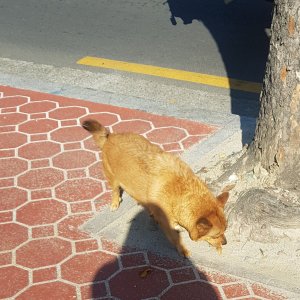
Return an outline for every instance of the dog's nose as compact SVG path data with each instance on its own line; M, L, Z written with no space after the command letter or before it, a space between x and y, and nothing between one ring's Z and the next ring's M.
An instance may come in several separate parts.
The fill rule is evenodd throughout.
M226 237L224 236L223 235L222 244L222 245L226 245L227 243Z

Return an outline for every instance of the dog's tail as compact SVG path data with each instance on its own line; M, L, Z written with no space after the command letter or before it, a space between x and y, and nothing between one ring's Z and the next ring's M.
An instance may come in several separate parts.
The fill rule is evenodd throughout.
M82 125L83 128L91 133L96 143L100 148L101 149L106 141L109 134L108 130L102 125L97 121L92 119L90 119L83 122Z

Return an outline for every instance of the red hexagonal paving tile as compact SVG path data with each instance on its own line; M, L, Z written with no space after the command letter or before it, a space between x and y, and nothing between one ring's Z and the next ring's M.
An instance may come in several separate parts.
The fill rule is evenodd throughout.
M103 208L105 206L110 204L112 197L112 193L113 192L109 191L102 194L94 200L94 204L97 211L101 211Z
M90 119L94 119L101 123L104 126L110 126L120 121L118 115L112 113L104 112L103 113L99 113L91 114L80 119L81 124L84 120Z
M86 114L86 109L82 107L65 107L61 108L58 108L54 110L49 113L49 117L52 118L60 120L72 119L76 119Z
M14 149L9 149L5 150L0 150L0 158L10 157L14 157L15 156L15 152Z
M195 272L194 274L193 268L189 267L190 268L186 268L174 270L170 271L170 274L174 283L178 283L188 281L194 280L196 279Z
M53 165L59 168L66 169L70 169L81 168L86 167L92 164L96 159L95 154L91 152L83 150L73 150L75 151L70 151L62 153L53 158Z
M138 250L136 249L131 248L133 247L119 245L119 244L113 241L105 239L106 238L101 238L102 249L106 251L108 251L117 254L123 254L135 252Z
M70 120L63 120L61 121L61 125L62 127L71 126L77 126L78 124L77 119L72 119Z
M79 178L81 179L76 179L68 180L64 182L55 189L56 198L63 200L70 201L70 202L77 201L88 200L93 198L100 194L102 192L102 188L101 183L95 180L87 178Z
M17 147L26 143L27 141L27 136L23 134L16 132L10 132L8 133L1 133L0 136L0 149L16 148Z
M60 262L72 254L71 243L61 239L57 238L48 238L46 239L42 239L34 240L30 241L21 247L16 251L16 258L17 264L30 268L36 268L46 266L54 265Z
M56 143L48 141L45 141L41 142L36 142L28 144L23 146L18 149L18 155L21 157L28 159L36 159L47 158L52 156L60 152L61 150L60 145Z
M34 113L36 114L31 114L30 117L30 119L43 119L47 117L46 113Z
M65 151L72 150L79 150L83 147L81 147L81 143L79 142L72 142L70 143L65 143L63 146L63 147Z
M0 299L6 299L12 297L17 293L28 285L28 272L25 270L18 268L14 266L10 266L6 267L0 268L0 280L1 284L0 295Z
M32 228L32 238L40 238L50 236L54 236L54 234L55 230L53 225L50 225L46 226L41 226Z
M151 265L159 267L166 269L172 269L191 265L191 263L189 260L181 259L177 260L173 259L168 258L170 257L162 256L152 253L148 253L148 258Z
M47 134L34 134L36 135L31 135L30 138L30 142L41 141L47 141L48 139L48 138Z
M260 297L272 300L281 300L288 299L282 295L279 294L272 291L268 289L262 285L260 284L255 283L251 285L253 291L255 295L259 296Z
M24 299L25 300L31 299L29 300L38 300L45 299L50 300L65 299L63 300L71 299L73 300L77 298L76 290L74 286L61 282L53 282L49 283L44 283L32 286L24 292L19 295L16 299L20 300Z
M14 180L13 178L8 178L4 179L1 179L0 182L0 187L10 187L15 185Z
M86 201L82 202L79 202L71 203L71 212L73 213L88 212L93 210L91 201Z
M48 111L53 109L56 108L56 103L45 100L46 101L37 101L26 104L22 106L21 106L19 110L22 112L29 113L33 113L48 112Z
M128 121L123 121L113 126L113 131L116 132L133 132L138 134L142 134L152 129L151 125L149 122L142 120L132 120Z
M24 104L28 102L28 97L24 96L9 96L0 99L0 108L9 107L13 107L18 106Z
M0 234L1 240L0 247L0 251L4 251L13 249L24 242L28 239L28 232L27 228L18 224L12 223L7 223L3 224L0 224Z
M80 230L79 227L85 222L93 216L90 212L86 214L74 215L67 218L62 221L58 224L58 232L60 236L74 240L86 239L90 238L89 234Z
M33 283L35 283L40 282L53 280L57 279L57 272L56 267L49 267L51 268L46 268L35 270L33 271L32 275L33 279Z
M78 126L74 126L72 127L60 128L56 130L51 133L51 138L52 140L65 143L70 142L80 141L84 139L85 138L90 136L88 132L82 128Z
M54 186L60 182L64 180L63 172L59 170L52 168L43 168L45 169L41 169L31 170L22 175L18 178L18 185L29 189L38 189L50 187Z
M9 108L2 108L1 111L3 113L12 113L17 111L17 108L16 107L13 107Z
M147 113L145 117L145 119L150 119L155 127L169 127L174 126L172 127L184 128L191 135L193 135L210 134L216 130L216 128L217 127L206 124L184 119L179 119L172 117L162 116L149 114Z
M16 125L25 121L26 119L27 121L27 115L20 113L8 113L4 114L0 114L0 126L9 125Z
M77 169L73 170L68 170L67 174L67 178L70 179L81 178L85 178L86 176L86 170L84 169Z
M94 178L100 180L106 180L103 169L102 164L102 162L97 162L90 167L89 168L89 175Z
M12 264L12 254L11 252L7 252L5 253L1 253L0 256L0 266L8 265Z
M52 198L52 193L51 189L43 189L39 190L31 191L31 200L46 199Z
M85 283L89 282L105 280L113 274L118 270L118 265L116 257L112 255L105 253L97 251L83 254L78 254L62 264L61 269L62 278L70 281L76 283Z
M6 210L13 209L19 206L27 201L27 192L18 188L12 187L8 187L10 188L6 188L0 189L0 211L2 210Z
M160 299L163 300L186 299L193 300L221 300L223 299L217 287L213 286L208 283L202 282L196 281L198 282L193 282L181 284L173 286L165 293L163 295Z
M99 246L97 240L93 239L92 240L78 241L75 244L76 251L77 253L98 250Z
M165 144L161 147L166 151L181 151L182 149L179 143L170 143L169 144Z
M199 267L198 269L200 278L205 277L202 279L205 279L213 283L221 284L225 284L238 281L238 279L232 276L218 272L209 270Z
M246 300L265 300L262 298L258 298L250 296L251 297L245 297L239 299Z
M112 296L119 298L123 300L138 300L157 296L165 289L169 286L169 283L166 272L155 268L151 268L151 272L144 278L140 278L140 273L144 271L148 267L140 267L136 268L123 270L115 276L109 281L109 284ZM190 298L178 298L176 299L188 299Z
M187 149L193 145L200 142L200 140L204 139L206 137L202 136L190 136L188 137L182 141L181 142L182 146L183 144L184 149Z
M121 261L124 268L129 267L145 265L146 263L145 257L143 253L136 253L132 254L125 254L121 256Z
M246 296L250 295L249 291L247 287L244 283L234 283L236 284L227 285L222 287L225 294L228 299L231 299L239 297Z
M88 150L90 150L98 152L100 150L98 146L96 144L93 138L90 135L90 138L84 141L84 148Z
M20 158L6 158L8 159L3 159L1 160L0 169L0 178L6 177L10 177L15 176L27 170L28 166L28 165L27 161L19 159Z
M146 134L147 137L150 141L161 144L178 142L187 136L184 130L180 128L168 127L170 128L157 128Z
M12 126L12 125L10 126L0 126L0 133L7 132L11 132L15 131L16 127L17 126Z
M39 160L35 160L31 161L31 169L42 168L47 167L51 166L50 165L49 159L41 159Z
M19 131L26 133L33 134L40 133L49 132L58 127L57 121L52 120L48 119L34 119L36 120L31 120L24 123L19 126Z
M86 286L81 286L81 296L83 300L92 299L98 299L98 298L107 296L107 293L105 283L101 282L97 283L96 283L85 285ZM103 299L105 298L100 298Z
M17 211L16 217L19 222L29 225L37 225L50 224L55 222L67 215L67 210L66 205L62 203L55 200L41 200L37 201L28 203L19 209Z
M0 223L12 222L13 220L13 215L12 211L7 211L9 212L0 212Z

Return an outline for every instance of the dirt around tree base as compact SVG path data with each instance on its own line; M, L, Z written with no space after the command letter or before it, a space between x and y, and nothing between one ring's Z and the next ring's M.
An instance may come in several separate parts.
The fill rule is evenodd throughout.
M266 243L276 243L278 240L288 238L292 240L296 240L300 238L300 206L294 194L288 191L282 190L278 188L264 188L250 188L245 191L240 193L234 205L232 205L228 215L231 228L247 236L247 238L256 241Z
M246 170L244 166L249 166L249 160L246 164L246 148L239 152L222 159L214 157L213 161L209 163L207 167L196 172L203 181L204 179L217 196L223 190L230 190L230 198L225 207L225 211L228 221L228 227L226 231L227 244L224 249L220 262L235 269L244 267L258 276L263 276L276 285L287 288L300 293L299 283L300 277L299 273L300 265L300 195L295 191L282 189L274 184L276 177L270 174L259 165Z
M201 179L204 179L213 190L217 194L226 189L231 189L230 194L230 199L225 209L228 219L228 227L227 231L231 231L235 239L239 241L253 241L272 245L291 242L295 243L299 243L299 249L295 249L297 253L289 254L300 256L300 196L296 191L286 190L282 189L274 184L275 180L274 176L270 174L259 165L247 170L243 169L243 163L246 159L246 148L242 151L232 155L219 161L210 167L202 169L197 173Z

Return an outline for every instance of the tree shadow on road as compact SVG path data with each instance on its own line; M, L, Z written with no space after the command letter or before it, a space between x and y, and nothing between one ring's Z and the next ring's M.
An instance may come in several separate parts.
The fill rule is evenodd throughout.
M187 26L194 21L202 22L216 42L218 48L224 64L227 74L229 78L262 83L269 47L269 39L266 33L266 28L270 28L273 4L265 0L234 0L226 4L224 0L166 0L170 10L170 21L175 26L180 22ZM259 105L259 94L237 91L230 82L231 88L230 92L231 100L231 112L241 116L241 128L244 132L250 124L247 121L247 117L254 118L258 117Z
M94 276L92 287L92 298L104 297L104 282L103 278L106 277L106 290L109 290L108 296L113 297L108 299L134 300L149 299L170 299L174 300L178 299L201 300L218 300L222 299L218 287L208 282L207 276L195 266L191 260L179 256L173 245L169 243L159 227L148 214L145 210L142 210L131 220L130 229L119 253L119 270L112 275L111 273L105 274L108 270L116 268L117 262L113 261L101 267Z

